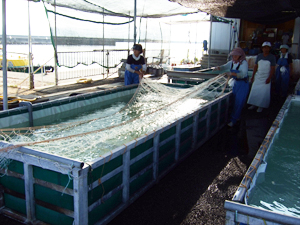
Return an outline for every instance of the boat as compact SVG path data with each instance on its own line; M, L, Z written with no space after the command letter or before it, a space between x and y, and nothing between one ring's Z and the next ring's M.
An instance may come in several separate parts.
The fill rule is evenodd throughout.
M28 73L29 69L29 64L28 55L23 53L7 53L7 71L19 72ZM52 66L44 66L43 68L45 69L39 68L42 66L37 65L37 66L32 66L34 73L40 73L43 71L52 72L54 71L54 67ZM0 55L0 68L2 71L2 63L3 57L4 56ZM0 49L2 49L1 46Z

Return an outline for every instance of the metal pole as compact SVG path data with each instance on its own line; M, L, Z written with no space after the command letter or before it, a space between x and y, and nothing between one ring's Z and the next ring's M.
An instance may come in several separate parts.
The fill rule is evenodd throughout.
M197 20L196 27L196 33L195 46L194 59L194 65L196 65L196 54L197 52L196 53L197 49L196 51L197 47L197 32L198 28L197 30L198 25L198 21Z
M230 38L229 47L229 53L227 54L229 54L231 50L232 36L232 24L230 21L230 36L229 40Z
M6 0L2 0L2 46L3 44L2 55L3 59L2 60L3 81L3 110L7 110L8 109L7 90L7 61L6 42Z
M137 2L138 1L134 0L134 44L136 44L136 6Z
M130 52L130 24L132 23L128 23L128 53L127 58L129 56ZM130 10L129 12L129 22L130 20Z
M146 57L146 50L147 36L147 25L148 17L146 20L146 28L145 39L145 43L143 56ZM147 62L146 61L146 63L147 63Z
M31 41L31 37L30 20L30 1L28 1L28 42L29 52L28 56L29 60L28 71L30 80L29 83L29 89L33 89L34 87L33 69L32 66L32 52Z
M105 43L104 34L104 7L103 10L103 39L102 37L103 41L103 67L102 65L103 69L103 80L104 78L104 72L105 58L105 51L104 53L105 49L105 45L104 41Z
M209 45L209 49L208 64L208 68L210 68L210 63L211 49L211 41L212 37L211 39L212 35L212 15L210 15L210 30Z
M55 68L55 84L57 87L58 83L58 79L57 64L58 61L57 56L57 26L56 21L57 23L56 18L56 12L55 14L55 46L54 50L55 52L54 51L55 66L54 64ZM56 11L56 0L54 2L55 11L54 9L55 13Z

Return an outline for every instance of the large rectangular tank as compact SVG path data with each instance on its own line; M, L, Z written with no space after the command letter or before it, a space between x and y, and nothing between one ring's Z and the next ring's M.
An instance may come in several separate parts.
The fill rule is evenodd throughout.
M224 206L226 210L226 225L237 224L270 224L274 225L285 224L289 224L293 225L300 224L300 217L299 202L300 196L299 187L300 183L299 176L299 162L297 159L299 156L299 145L300 141L299 136L299 122L298 113L300 109L300 96L289 96L285 102L268 132L264 140L244 177L235 194L232 201L226 201ZM296 155L291 157L292 153Z
M0 200L1 212L9 216L27 223L42 222L49 224L74 224L79 225L106 224L157 182L189 155L216 133L226 124L231 100L231 92L229 92L174 122L124 144L88 163L82 162L35 150L25 147L20 147L9 157L10 163L7 168L1 170L0 185ZM121 98L130 98L134 93L137 86L118 88L106 91L101 91L90 94L85 94L33 105L34 126L50 123L58 117L68 117L76 112L95 108L112 102ZM25 107L5 111L0 113L0 120L1 128L29 126L28 109ZM1 147L5 144L1 142Z

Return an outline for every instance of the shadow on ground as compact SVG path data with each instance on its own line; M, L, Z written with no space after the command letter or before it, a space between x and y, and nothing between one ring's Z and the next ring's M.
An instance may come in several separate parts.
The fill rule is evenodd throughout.
M231 128L225 127L187 158L166 176L109 223L109 225L166 225L189 224L206 225L215 224L213 225L225 224L225 211L223 207L225 200L231 200L251 162L280 109L285 99L275 99L273 98L269 109L265 110L261 113L244 108L240 122L235 127ZM0 224L7 224L16 225L21 224L0 215Z

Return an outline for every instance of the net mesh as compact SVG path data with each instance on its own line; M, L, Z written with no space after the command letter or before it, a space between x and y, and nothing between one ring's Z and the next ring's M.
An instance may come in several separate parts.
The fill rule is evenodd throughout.
M8 162L6 159L21 146L29 146L33 149L81 161L87 162L99 157L104 154L141 136L165 126L198 109L204 104L223 94L227 83L227 79L224 74L204 82L199 85L187 88L182 88L167 86L147 78L143 78L134 95L128 103L120 102L114 103L108 107L70 119L66 122L42 127L33 127L13 129L4 129L0 130L1 139L6 143L0 150L0 157L2 160L0 167L4 167Z

